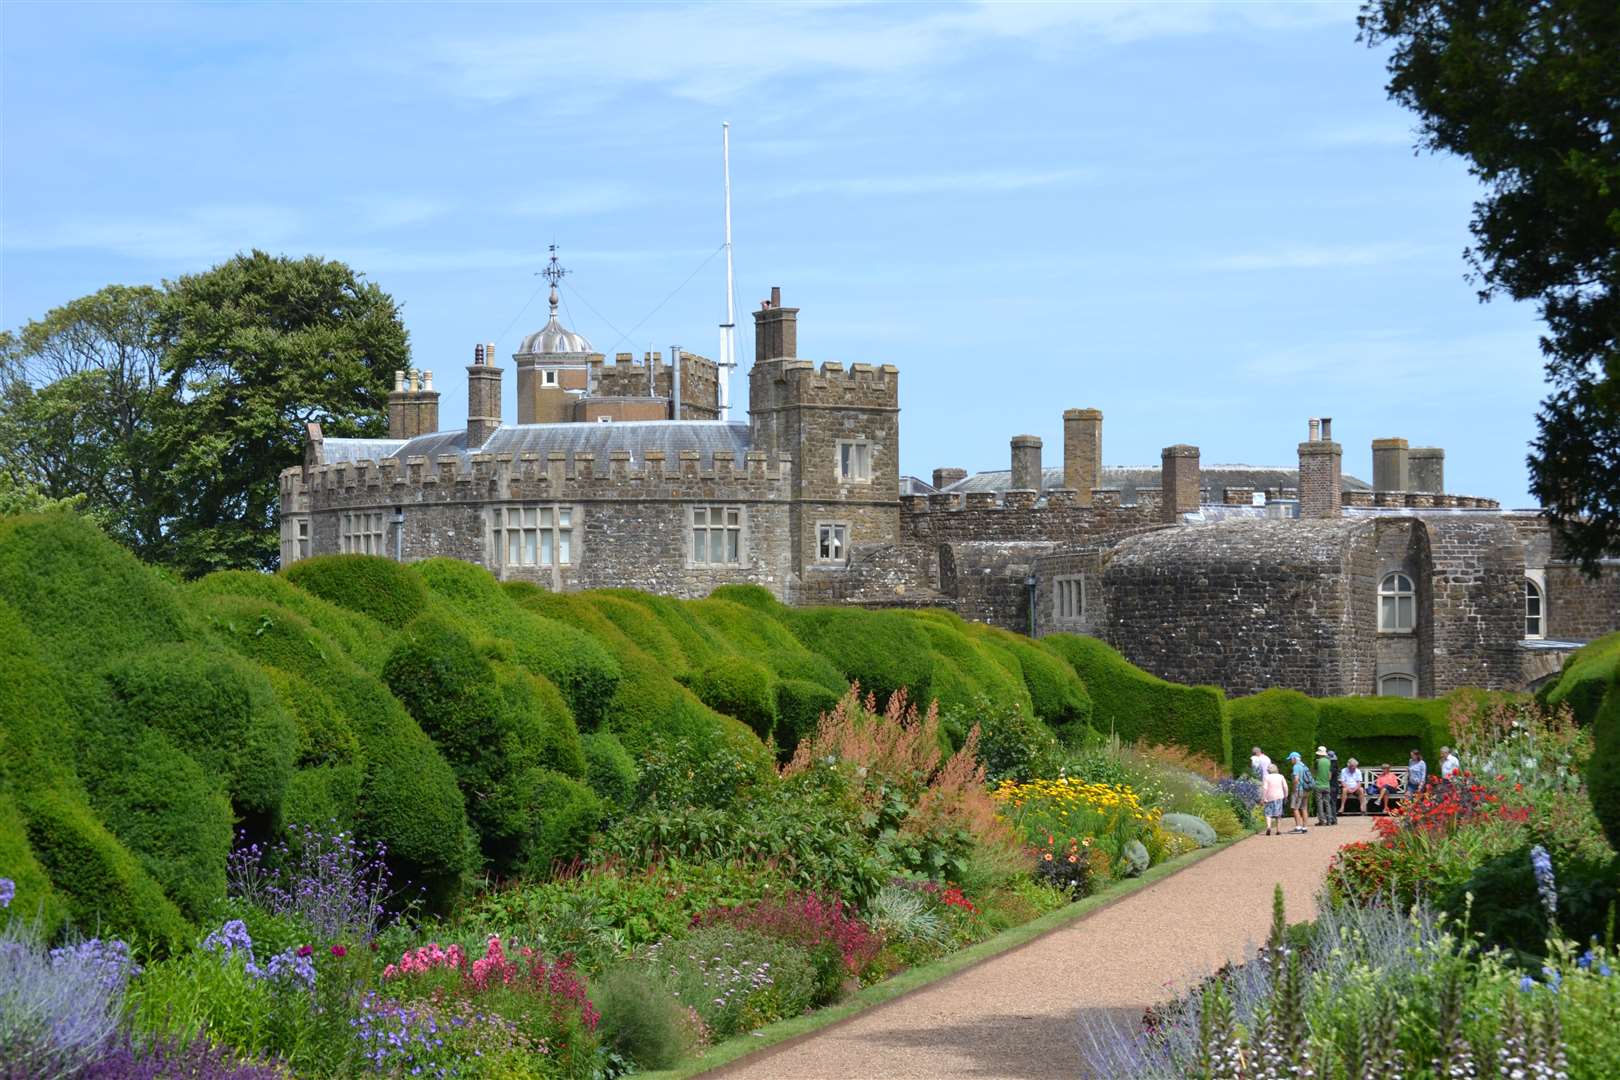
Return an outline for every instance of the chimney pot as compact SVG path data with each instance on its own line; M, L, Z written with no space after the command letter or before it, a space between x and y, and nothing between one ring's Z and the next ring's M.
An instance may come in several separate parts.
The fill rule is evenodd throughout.
M774 308L781 306L781 291L779 286L772 286L771 293L771 306Z
M394 388L395 392L403 392L405 388L405 370L395 370L394 375Z
M1312 442L1320 441L1321 436L1321 424L1319 419L1314 417L1309 419L1308 424L1308 437L1307 441Z
M1332 417L1321 417L1320 436L1323 441L1332 441L1331 425L1332 421Z

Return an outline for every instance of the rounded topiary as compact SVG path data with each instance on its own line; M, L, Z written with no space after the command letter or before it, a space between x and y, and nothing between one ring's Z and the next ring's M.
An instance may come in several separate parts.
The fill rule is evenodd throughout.
M340 607L366 615L391 628L402 628L422 612L427 602L427 592L420 578L407 567L388 558L370 555L324 555L298 561L283 571L289 581L312 594Z
M187 588L192 595L248 597L268 601L298 614L339 644L349 656L370 669L379 667L386 653L387 635L379 633L376 621L355 611L340 607L297 586L286 576L242 570L215 571L191 584Z
M927 636L909 617L899 612L826 607L795 610L787 620L792 631L808 648L832 661L847 680L859 682L863 693L875 694L881 708L895 691L905 689L909 698L923 708L931 701L934 658Z
M1234 771L1247 775L1252 748L1258 746L1275 761L1282 762L1290 751L1309 752L1317 745L1317 707L1315 701L1301 692L1285 689L1270 689L1251 695L1232 699L1226 704L1230 721ZM1338 750L1341 759L1348 759L1343 750Z
M1602 706L1597 712L1592 725L1593 748L1586 767L1587 787L1594 811L1612 847L1620 851L1620 683L1610 688Z
M1127 877L1139 876L1147 870L1151 862L1148 850L1140 840L1132 839L1124 844L1121 851L1121 861Z
M599 731L581 735L581 744L586 766L585 777L588 787L608 807L619 809L628 808L635 794L639 773L634 760L616 737L609 732Z
M190 644L175 644L141 650L117 660L103 673L115 704L129 721L159 729L211 776L221 777L237 811L273 823L298 750L297 724L281 707L271 683L257 666L223 650Z
M790 610L765 588L757 585L721 585L710 592L710 598L743 605L776 617L786 614Z
M776 700L778 717L774 735L779 751L790 754L802 739L814 734L823 714L831 713L841 695L816 682L798 678L785 678L777 683Z
M705 666L691 677L687 685L700 701L716 711L742 721L762 739L770 737L777 721L777 708L774 676L761 663L739 656L732 656Z
M591 838L602 818L601 803L593 793L578 781L546 769L535 769L524 777L526 801L535 808L536 830L528 855L527 874L543 878L550 876L554 868L564 866L588 855Z
M1214 846L1218 841L1217 833L1208 823L1198 816L1184 813L1167 813L1161 819L1161 823L1164 828L1190 838L1201 848Z

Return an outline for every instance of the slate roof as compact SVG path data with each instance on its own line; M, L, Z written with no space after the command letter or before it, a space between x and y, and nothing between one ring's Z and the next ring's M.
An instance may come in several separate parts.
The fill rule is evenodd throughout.
M1247 487L1260 490L1270 487L1298 487L1298 469L1268 466L1214 464L1201 468L1200 485L1209 490L1212 502L1222 502L1226 487ZM1104 466L1098 487L1119 489L1122 504L1134 504L1138 487L1157 488L1161 486L1161 468L1153 466L1128 467ZM980 491L1003 493L1011 487L1011 470L1007 469L979 472L948 486L945 490L952 493ZM1042 491L1064 487L1064 470L1060 467L1043 469ZM1371 490L1370 484L1349 475L1343 475L1341 489L1351 491Z
M736 422L655 420L534 424L503 426L495 430L484 445L470 452L495 454L562 453L572 458L576 453L593 453L604 468L610 451L629 451L632 463L641 463L648 451L663 451L672 464L681 450L699 450L704 467L711 464L714 451L732 451L740 467L745 452L751 448L749 424ZM393 457L401 460L418 455L433 460L442 455L470 456L464 430L422 435L407 441L378 439L324 439L323 463Z

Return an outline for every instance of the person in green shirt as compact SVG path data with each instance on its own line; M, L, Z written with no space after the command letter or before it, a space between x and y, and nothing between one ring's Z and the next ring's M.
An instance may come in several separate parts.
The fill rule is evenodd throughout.
M1331 796L1332 766L1325 746L1319 746L1316 750L1316 757L1314 770L1317 825L1324 826L1336 824L1337 817Z

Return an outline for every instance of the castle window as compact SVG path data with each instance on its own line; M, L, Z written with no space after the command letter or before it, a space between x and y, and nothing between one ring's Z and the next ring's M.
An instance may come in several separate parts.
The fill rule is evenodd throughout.
M345 553L364 554L384 554L384 514L380 512L346 512L340 516L340 550Z
M1058 621L1073 621L1082 618L1084 610L1084 587L1082 578L1075 576L1054 578L1054 615Z
M824 562L840 562L845 560L848 534L848 525L841 523L822 523L817 525L817 560Z
M1524 584L1525 590L1525 626L1524 637L1531 639L1540 639L1545 637L1544 624L1545 602L1543 590L1539 583L1533 579L1527 577Z
M1412 698L1416 697L1416 680L1412 675L1401 673L1384 675L1379 681L1379 696L1386 696Z
M548 506L514 506L497 508L495 512L494 546L503 567L545 567L572 564L572 508Z
M842 482L869 482L871 478L870 469L870 444L863 441L839 441L838 446L839 477Z
M741 507L713 506L700 506L692 509L692 553L691 560L694 565L740 565L742 560L742 529L743 513Z
M556 370L544 370L542 373L542 384L545 386L553 386L557 385L558 377Z
M304 559L310 557L310 521L306 518L301 518L297 520L296 533L296 550L295 559Z
M1407 575L1397 572L1386 575L1379 587L1379 603L1378 628L1381 633L1411 633L1415 626L1415 591L1412 580Z

